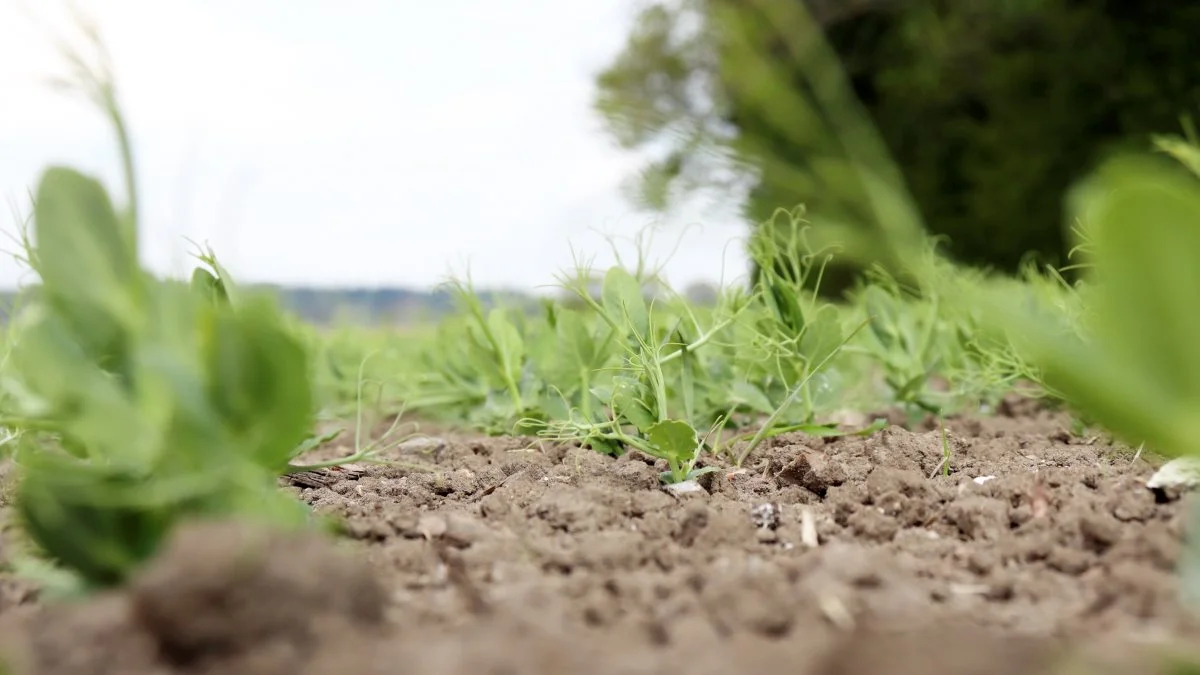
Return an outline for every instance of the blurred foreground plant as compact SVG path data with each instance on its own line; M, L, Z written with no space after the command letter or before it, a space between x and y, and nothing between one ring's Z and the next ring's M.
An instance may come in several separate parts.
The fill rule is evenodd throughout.
M1032 292L1019 294L998 285L976 287L963 300L980 305L990 318L986 326L1003 334L1041 372L1041 378L1069 401L1092 415L1097 421L1134 444L1144 442L1166 456L1200 454L1200 315L1193 306L1200 292L1200 188L1200 180L1150 159L1130 156L1112 160L1077 189L1072 198L1073 210L1088 223L1092 239L1087 271L1090 317L1084 331L1075 330L1071 317Z
M130 143L107 70L98 73L72 52L78 86L102 108L117 129L129 202L125 211L117 211L101 183L70 168L52 167L43 172L35 193L33 236L26 238L26 260L42 279L36 293L14 316L9 356L0 377L9 405L0 414L0 426L17 433L10 441L19 470L14 502L20 525L33 544L59 568L54 577L85 589L119 584L154 552L169 530L185 518L232 516L299 528L312 521L305 507L278 490L277 479L299 452L313 445L313 395L306 348L272 298L238 293L211 253L200 258L212 268L196 270L191 284L154 278L139 265L137 196Z
M963 301L979 306L987 317L985 328L1002 335L1038 371L1044 382L1080 412L1126 441L1170 457L1200 457L1200 315L1194 307L1200 291L1200 164L1190 160L1200 157L1200 149L1181 140L1158 142L1192 171L1191 175L1156 158L1129 155L1109 160L1071 194L1071 209L1084 224L1088 233L1086 271L1088 311L1082 330L1072 316L1030 291L1019 295L997 285L984 285L963 296ZM1183 565L1185 587L1192 600L1200 602L1200 536L1193 530L1200 522L1199 509L1193 516L1189 550Z

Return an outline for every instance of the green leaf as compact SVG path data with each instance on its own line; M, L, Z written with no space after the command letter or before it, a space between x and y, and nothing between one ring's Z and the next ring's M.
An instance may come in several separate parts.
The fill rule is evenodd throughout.
M343 434L346 429L338 428L323 434L314 434L305 439L292 450L290 459L294 459L335 440Z
M1000 286L979 291L969 300L982 309L983 325L1006 334L1023 358L1039 370L1047 386L1066 397L1077 409L1131 443L1143 443L1166 455L1195 454L1200 448L1196 440L1200 426L1194 412L1200 403L1200 318L1193 307L1200 290L1200 271L1194 262L1200 258L1200 184L1192 177L1143 158L1124 157L1109 161L1072 195L1071 205L1078 219L1088 224L1092 236L1090 300L1094 333L1083 340L1066 322L1062 308L1031 293L1020 299Z
M579 312L568 310L561 310L558 315L556 328L560 345L569 356L570 363L577 368L589 367L597 363L598 346L583 317Z
M82 481L71 473L80 471L64 465L42 468L37 463L27 470L18 485L16 504L18 516L23 527L44 552L79 575L91 587L106 587L121 584L134 569L153 554L175 520L170 508L149 509L138 506L102 506L97 503L96 494L138 489L142 482L125 474L92 467Z
M540 303L543 310L547 325L552 329L556 329L557 325L560 308L552 298L542 298Z
M240 301L240 292L230 273L219 261L212 249L206 249L194 257L209 267L212 271L202 268L196 268L193 274L193 284L196 284L196 274L201 272L213 280L220 297L230 304L237 305Z
M18 317L11 362L24 387L32 396L17 398L14 402L23 413L32 417L48 417L68 439L65 445L83 454L122 464L143 465L145 459L141 451L153 432L117 379L92 363L61 318L39 305L31 305Z
M831 306L826 306L816 313L809 323L800 340L800 352L806 360L808 368L812 368L829 357L840 349L846 338L838 319L835 309Z
M613 378L612 403L616 415L626 420L644 433L656 422L657 417L645 402L651 400L648 392L645 387L634 378L626 376L618 376Z
M1152 139L1156 148L1174 158L1196 176L1200 178L1200 148L1183 138L1172 136L1162 136Z
M550 420L555 420L568 419L572 413L568 403L558 396L549 394L539 398L535 410L529 411L529 416L543 421Z
M34 214L36 248L31 257L42 281L41 293L60 311L89 356L102 366L120 372L126 367L127 333L137 319L137 297L140 275L135 242L126 236L105 190L99 182L69 168L53 167L44 173L37 189Z
M692 480L704 475L720 471L719 467L711 466L707 466L697 469L691 469L686 475L685 480Z
M696 355L683 344L681 358L681 376L680 385L685 417L689 420L695 420L695 399L697 359ZM677 333L682 344L682 336Z
M190 286L203 298L214 303L228 303L229 299L222 281L204 268L194 268Z
M685 421L669 419L655 423L646 430L646 440L657 449L661 456L671 461L682 463L690 461L695 454L699 446L695 429Z
M1166 389L1137 364L1113 358L1113 353L1055 329L1057 316L1043 308L1032 308L1015 301L1011 293L1003 289L980 289L972 293L970 301L987 310L987 327L1004 332L1023 358L1038 367L1046 384L1059 392L1074 405L1114 432L1135 443L1144 442L1163 454L1176 455L1195 451L1196 426L1190 405L1169 395Z
M583 442L582 445L602 454L606 455L615 456L619 454L620 450L620 445L617 441L605 438L593 437L586 438Z
M619 326L623 326L647 340L649 335L649 315L641 285L634 276L621 267L611 267L605 276L602 293L603 305L606 312Z
M495 341L496 355L504 372L514 380L519 378L524 355L524 342L519 331L507 317L502 309L497 308L490 311L488 317L488 327Z
M269 300L254 298L237 311L217 307L212 320L210 337L205 346L210 402L223 418L227 430L258 464L279 472L285 468L295 448L308 436L314 402L311 382L308 376L307 354L302 343L283 328L277 309Z
M799 287L771 273L765 277L767 286L765 297L780 323L784 326L788 334L797 335L805 329L806 319L799 298Z
M896 328L897 323L891 297L884 291L876 286L868 286L863 293L863 301L870 318L868 325L871 333L884 349L890 349L897 345Z
M502 352L497 352L494 346L485 333L484 325L472 321L447 325L441 336L444 347L442 358L438 358L439 368L444 373L468 380L484 379L489 389L501 389L508 385L505 380L508 371L501 358Z
M744 380L740 380L733 383L730 398L731 403L744 405L752 411L770 415L774 411L774 407L768 398L758 386Z
M1194 177L1147 160L1128 158L1108 163L1076 196L1076 209L1092 228L1095 249L1092 256L1098 289L1095 308L1102 339L1120 361L1138 365L1169 394L1200 405L1200 312L1195 304L1200 295L1200 183Z
M616 385L615 380L622 376L618 376L611 378L608 382L597 384L590 388L590 392L597 400L606 402L613 401L616 395Z

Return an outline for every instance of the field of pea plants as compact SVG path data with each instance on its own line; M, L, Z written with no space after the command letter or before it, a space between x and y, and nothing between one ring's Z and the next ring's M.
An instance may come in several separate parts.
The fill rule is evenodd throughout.
M97 78L85 89L113 120L126 163L122 195L69 167L48 167L36 187L23 258L41 280L13 306L0 354L0 672L16 674L366 673L1198 673L1200 575L1189 457L1200 451L1200 148L1188 138L1163 137L1151 156L1114 158L1071 195L1078 219L1077 282L1033 265L1017 280L959 268L922 240L892 237L903 272L874 271L845 302L828 302L813 291L833 251L812 243L803 211L783 211L748 244L761 270L753 284L728 286L710 306L687 302L642 263L564 271L562 297L533 312L483 304L467 280L456 284L461 311L422 332L307 326L233 280L212 251L201 249L191 279L157 279L138 264L138 198L127 131L109 86Z

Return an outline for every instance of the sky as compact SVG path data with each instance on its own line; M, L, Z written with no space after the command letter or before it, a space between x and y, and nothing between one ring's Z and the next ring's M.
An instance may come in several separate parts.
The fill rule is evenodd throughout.
M181 275L189 266L187 238L210 244L237 279L320 286L430 286L468 272L477 286L532 290L553 282L555 273L573 266L574 253L601 266L613 263L610 238L627 257L634 254L632 236L654 226L649 255L678 287L696 281L731 281L745 273L740 241L746 232L733 207L710 206L665 218L633 210L622 197L619 185L641 164L638 157L614 146L591 108L594 75L619 51L637 8L635 1L487 0L356 0L338 3L307 0L77 0L76 4L97 24L112 56L119 98L131 126L141 194L143 260L155 272ZM28 196L46 165L65 163L102 178L115 194L123 194L115 139L101 115L80 99L48 87L46 78L67 72L54 40L82 44L61 0L0 0L0 191L9 208L0 213L0 233L11 235L29 211ZM0 258L0 288L30 279L29 272L7 257ZM0 250L15 249L6 237Z

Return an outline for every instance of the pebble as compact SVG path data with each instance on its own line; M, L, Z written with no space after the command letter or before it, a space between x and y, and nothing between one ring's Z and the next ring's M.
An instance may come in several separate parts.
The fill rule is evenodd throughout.
M687 480L677 483L669 484L664 487L666 491L674 495L679 496L704 492L703 487L695 480Z

